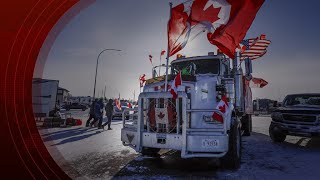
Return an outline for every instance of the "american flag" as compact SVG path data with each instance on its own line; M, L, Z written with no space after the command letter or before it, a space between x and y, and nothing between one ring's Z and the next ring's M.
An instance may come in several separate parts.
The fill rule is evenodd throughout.
M267 48L271 42L270 40L266 40L265 37L265 35L260 35L260 37L249 39L248 39L241 41L240 48L241 46L241 60L247 59L248 58L252 60L256 59L263 56L267 51Z

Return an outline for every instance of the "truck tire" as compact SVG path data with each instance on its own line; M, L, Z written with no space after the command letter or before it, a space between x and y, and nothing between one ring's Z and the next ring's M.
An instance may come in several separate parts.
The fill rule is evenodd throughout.
M143 147L141 153L142 155L147 156L151 156L155 157L159 156L158 152L161 150L158 148Z
M247 116L243 117L244 119L242 123L243 123L243 129L244 131L243 136L250 136L252 131L252 116L250 115L245 115Z
M269 132L270 138L271 138L273 142L277 142L279 143L284 142L286 138L286 134L276 125L272 123L271 123L269 127Z
M237 169L240 167L241 159L241 151L242 146L241 139L241 131L239 127L238 128L238 123L234 123L231 128L230 130L229 137L229 149L227 153L224 157L221 158L222 165L224 168L233 169Z

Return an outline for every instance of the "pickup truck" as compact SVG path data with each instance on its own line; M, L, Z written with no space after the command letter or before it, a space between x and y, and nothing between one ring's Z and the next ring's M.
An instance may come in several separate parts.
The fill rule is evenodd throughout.
M271 138L274 142L283 142L286 138L287 135L300 136L307 137L320 136L320 93L315 93L311 94L291 94L286 96L281 106L276 109L271 115L272 121L269 128L269 134Z
M86 105L79 103L72 103L69 105L65 105L64 109L65 108L68 112L70 109L82 109L80 110L85 111L88 107Z

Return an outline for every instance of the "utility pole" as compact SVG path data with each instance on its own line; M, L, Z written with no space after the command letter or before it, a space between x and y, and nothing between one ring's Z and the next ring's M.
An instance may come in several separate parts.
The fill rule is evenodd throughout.
M135 89L133 94L134 96L133 101L135 101Z
M104 98L106 98L105 94L106 92L106 86L105 84L104 91Z
M105 49L103 50L102 50L99 54L97 58L96 64L96 68L95 77L94 86L93 99L95 99L96 85L97 72L98 66L98 61L101 54L106 51L122 51L118 49Z

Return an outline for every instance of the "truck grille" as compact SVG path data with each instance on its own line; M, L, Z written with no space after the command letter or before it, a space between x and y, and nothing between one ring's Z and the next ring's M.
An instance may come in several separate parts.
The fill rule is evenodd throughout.
M282 110L279 112L286 114L286 113L291 114L299 114L302 115L300 114L309 115L311 114L312 115L320 114L320 110Z
M300 122L315 123L317 120L317 116L307 115L301 115L287 114L283 114L283 116L284 120L289 121L296 122Z

